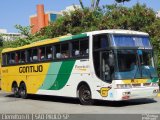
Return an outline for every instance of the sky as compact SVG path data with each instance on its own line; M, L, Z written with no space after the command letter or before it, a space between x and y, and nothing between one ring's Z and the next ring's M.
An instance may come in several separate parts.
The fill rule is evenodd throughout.
M36 13L36 5L39 4L44 4L45 8L45 11L59 11L63 10L68 6L75 4L75 5L79 5L79 0L0 0L0 29L7 29L8 32L19 32L15 29L14 25L19 24L23 26L29 26L29 16L30 16ZM155 11L159 11L160 9L160 0L132 0L129 2L127 2L123 5L125 6L130 7L136 4L137 2L137 1L143 4L145 3L147 6L151 8ZM100 5L100 6L108 4L112 4L116 2L113 0L101 0ZM89 6L91 0L83 0L85 6Z

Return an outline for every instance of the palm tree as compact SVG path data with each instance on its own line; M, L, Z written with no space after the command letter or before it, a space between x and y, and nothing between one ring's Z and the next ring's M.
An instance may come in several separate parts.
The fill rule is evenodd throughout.
M91 8L92 10L96 9L99 5L100 0L91 0ZM79 0L80 6L81 4L82 9L84 9L84 6L82 0Z
M82 8L83 10L84 8L84 6L82 0L79 0L80 4Z

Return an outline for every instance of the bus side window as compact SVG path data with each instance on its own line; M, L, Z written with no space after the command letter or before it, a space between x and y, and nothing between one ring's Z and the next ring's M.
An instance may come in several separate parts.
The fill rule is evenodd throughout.
M103 48L107 48L109 45L109 39L107 35L97 35L99 36L94 36L93 47L94 50Z
M20 59L20 52L16 52L15 55L15 63L18 64Z
M80 52L81 56L87 56L89 53L89 40L87 39L83 40L80 40Z
M60 57L65 58L69 58L70 54L69 56L69 44L67 43L63 44L61 44L61 52L62 56Z
M44 61L46 59L45 52L45 47L40 47L38 50L38 58L40 61Z
M10 63L10 53L7 53L7 65L11 64Z
M27 62L32 62L32 49L30 49L26 51L26 54Z
M72 44L72 55L73 57L78 56L80 55L80 51L79 48L80 50L79 40L77 41L73 41Z
M46 56L48 60L52 59L53 57L52 52L53 54L53 47L51 46L47 46L46 49Z
M33 62L38 61L38 50L39 49L36 48L32 49L32 60L35 61Z
M55 45L55 57L56 59L60 59L61 57L60 44L56 44L58 45Z
M2 54L2 65L6 65L7 55L6 54Z
M20 63L25 63L27 61L25 60L26 56L25 51L21 51L19 62Z
M10 59L9 60L9 64L15 64L15 53L11 53Z

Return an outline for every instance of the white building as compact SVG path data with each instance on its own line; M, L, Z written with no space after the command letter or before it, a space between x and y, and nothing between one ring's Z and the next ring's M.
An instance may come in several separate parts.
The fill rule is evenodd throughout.
M5 41L12 40L10 41L17 39L19 37L23 38L21 37L24 37L19 33L8 33L6 29L0 29L0 36L2 36Z
M63 13L64 12L68 12L75 11L75 8L81 9L81 6L79 5L70 5L72 6L67 6L64 11L63 9L61 12Z
M160 18L160 11L157 11L156 17Z

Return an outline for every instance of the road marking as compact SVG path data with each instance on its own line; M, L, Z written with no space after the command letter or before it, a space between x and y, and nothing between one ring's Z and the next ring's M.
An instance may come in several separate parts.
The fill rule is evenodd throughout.
M157 96L160 97L160 93L159 92Z

